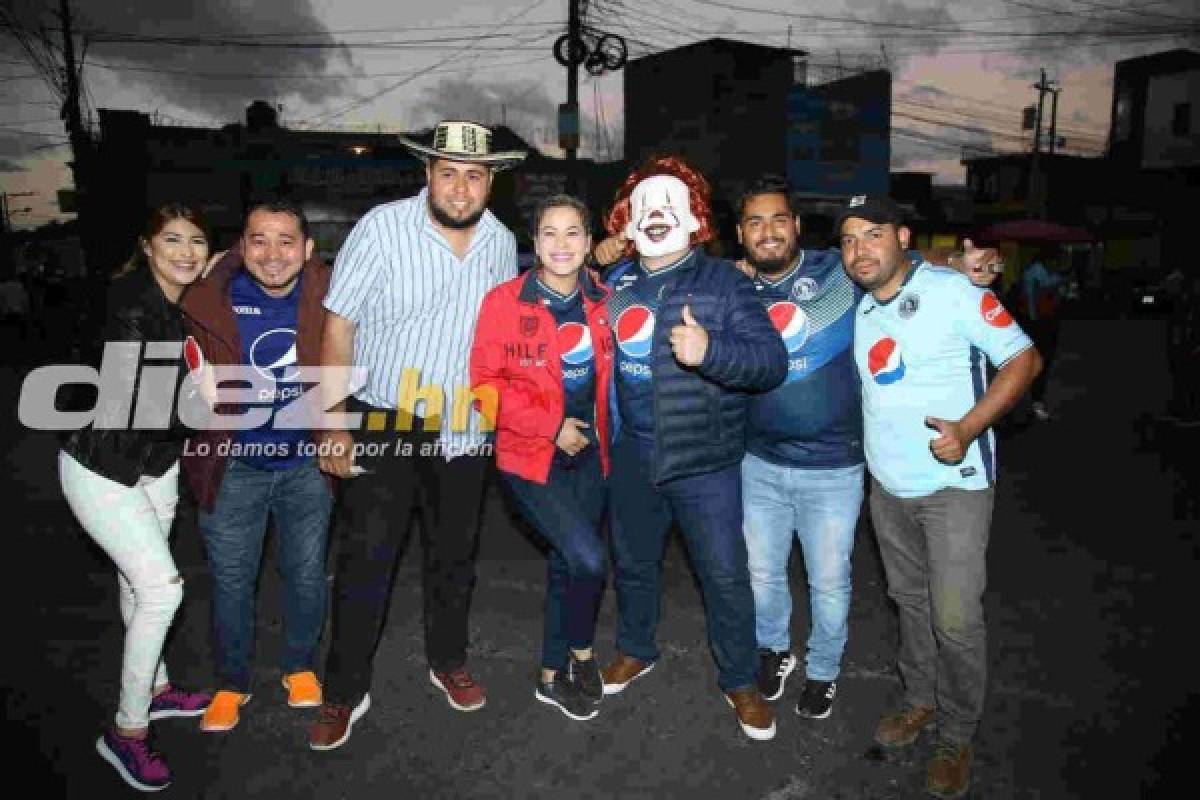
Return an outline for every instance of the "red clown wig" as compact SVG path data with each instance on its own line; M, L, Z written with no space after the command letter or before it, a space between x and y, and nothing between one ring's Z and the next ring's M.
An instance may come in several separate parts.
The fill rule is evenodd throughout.
M635 187L643 180L658 175L671 175L681 180L688 187L691 210L701 227L690 235L690 247L712 240L715 233L711 204L711 188L705 177L679 156L657 156L649 159L629 176L617 191L614 204L605 220L605 227L610 235L622 235L630 218L631 208L630 198ZM624 253L626 257L632 256L635 250L634 241L628 241Z

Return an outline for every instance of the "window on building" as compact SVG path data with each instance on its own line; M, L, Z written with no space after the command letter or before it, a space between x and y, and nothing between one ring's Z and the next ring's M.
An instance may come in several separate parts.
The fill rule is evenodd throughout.
M984 180L984 188L983 192L985 200L993 200L997 199L999 192L999 180L997 175L993 173L986 176Z
M1172 122L1172 132L1174 136L1189 136L1191 133L1190 119L1191 115L1191 103L1179 103L1174 106Z
M1113 134L1116 141L1124 141L1130 138L1132 127L1132 90L1127 86L1120 86L1117 91L1117 98L1115 106L1115 117Z

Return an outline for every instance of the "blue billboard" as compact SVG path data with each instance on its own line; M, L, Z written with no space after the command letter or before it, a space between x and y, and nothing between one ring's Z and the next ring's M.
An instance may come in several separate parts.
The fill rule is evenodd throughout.
M794 191L807 194L825 195L884 194L889 192L891 92L891 74L879 69L817 86L794 85L788 96L787 177Z

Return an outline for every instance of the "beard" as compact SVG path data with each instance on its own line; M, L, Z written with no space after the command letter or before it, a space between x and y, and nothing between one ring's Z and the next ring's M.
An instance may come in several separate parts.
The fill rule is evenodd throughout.
M746 249L746 261L759 273L768 277L778 276L786 271L794 264L799 248L794 244L779 256L773 257L757 257L752 250Z
M902 266L895 266L889 269L876 259L858 259L850 265L850 277L864 289L868 291L873 291L885 285L893 279ZM876 269L873 276L859 276L859 264L872 266Z
M430 212L436 222L445 227L453 229L462 230L473 228L481 218L486 208L482 207L462 218L454 217L431 200L428 204Z

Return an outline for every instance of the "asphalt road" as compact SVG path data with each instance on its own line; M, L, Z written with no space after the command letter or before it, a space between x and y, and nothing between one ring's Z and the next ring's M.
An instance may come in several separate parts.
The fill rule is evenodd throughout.
M376 661L371 710L342 749L314 754L304 743L313 712L288 709L275 664L281 645L279 581L269 558L260 583L257 690L237 729L224 735L201 734L194 719L155 722L155 737L176 775L164 797L197 798L861 798L920 798L929 743L923 739L907 754L886 757L870 745L874 723L899 690L893 666L897 628L868 522L859 521L850 635L835 711L827 721L805 721L792 714L799 680L779 703L779 733L769 744L748 741L716 688L698 591L677 538L668 548L659 668L618 697L608 698L595 721L576 723L533 701L545 562L494 491L487 500L472 621L472 668L489 690L488 707L474 714L457 714L427 682L419 627L419 544L414 536L400 564L389 622ZM1197 676L1190 656L1197 557L1196 429L1178 430L1146 424L1144 417L1164 409L1167 387L1161 322L1077 322L1066 325L1050 395L1055 421L1005 433L989 560L990 690L978 739L973 798L1127 798L1153 796L1186 771L1197 720ZM8 769L21 771L36 796L103 798L133 795L94 752L93 743L115 708L122 631L112 567L77 528L57 489L54 435L19 429L15 412L18 372L0 367L0 448L6 469L5 649L3 667ZM186 598L166 651L174 678L187 685L212 685L208 639L210 585L190 509L182 506L173 546L186 582ZM793 555L794 642L803 642L808 625L802 563ZM614 600L606 593L596 644L602 659L612 653Z

